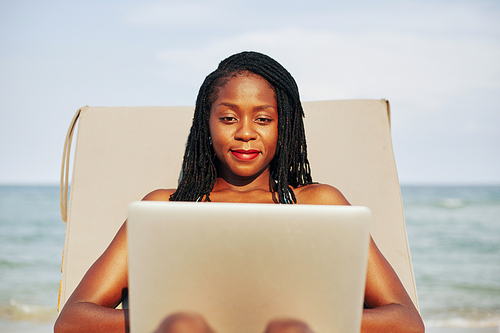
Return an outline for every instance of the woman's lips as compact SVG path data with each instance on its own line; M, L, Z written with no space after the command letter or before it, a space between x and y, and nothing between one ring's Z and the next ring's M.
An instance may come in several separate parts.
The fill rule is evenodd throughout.
M241 160L246 161L252 160L258 156L260 152L261 151L255 150L231 150L231 153L237 158Z

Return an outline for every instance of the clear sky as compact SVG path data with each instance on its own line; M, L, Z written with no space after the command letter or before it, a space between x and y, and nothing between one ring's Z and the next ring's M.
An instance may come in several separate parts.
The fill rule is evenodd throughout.
M257 0L249 1L227 0L193 1L50 1L0 0L0 184L58 183L64 139L70 120L80 106L193 105L201 81L228 55L245 50L255 50L268 54L283 64L297 80L303 101L360 98L387 99L391 102L393 144L401 184L500 184L500 1L337 1L327 0L289 1Z

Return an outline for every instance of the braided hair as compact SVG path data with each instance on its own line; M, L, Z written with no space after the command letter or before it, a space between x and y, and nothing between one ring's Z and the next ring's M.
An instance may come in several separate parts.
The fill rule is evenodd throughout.
M307 157L307 148L303 120L304 114L300 100L297 84L289 72L275 60L266 55L255 52L242 52L231 56L221 62L216 70L207 76L200 88L196 103L193 121L186 147L182 168L181 178L177 190L170 196L170 201L210 201L210 194L215 184L217 177L216 167L214 161L214 153L210 140L209 120L212 104L217 98L218 91L232 78L249 72L258 75L267 80L274 90L278 108L278 136L275 156L270 164L270 173L276 184L277 196L280 203L297 203L293 190L290 186L295 187L312 183L310 167Z

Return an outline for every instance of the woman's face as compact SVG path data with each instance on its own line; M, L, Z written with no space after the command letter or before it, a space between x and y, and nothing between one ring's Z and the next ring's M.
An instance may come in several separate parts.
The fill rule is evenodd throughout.
M209 123L213 149L220 162L221 175L230 174L245 178L258 175L268 167L275 154L278 135L278 110L274 91L266 80L259 76L251 73L245 73L230 79L218 92L217 98L212 104Z

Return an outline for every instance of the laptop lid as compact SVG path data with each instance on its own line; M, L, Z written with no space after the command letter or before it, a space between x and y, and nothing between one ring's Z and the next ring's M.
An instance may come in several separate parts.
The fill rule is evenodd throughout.
M129 291L131 332L153 332L165 316L180 312L194 312L202 315L217 333L250 333L263 332L270 319L291 318L305 322L316 332L359 332L363 305L371 213L367 207L217 203L159 202L133 202L129 207L127 227L129 256Z

